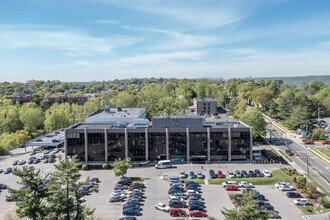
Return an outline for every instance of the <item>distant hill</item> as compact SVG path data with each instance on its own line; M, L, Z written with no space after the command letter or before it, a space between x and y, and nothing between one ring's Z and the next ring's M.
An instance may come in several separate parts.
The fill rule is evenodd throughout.
M275 80L283 80L284 83L300 85L304 82L310 83L312 81L319 80L324 82L325 84L330 85L330 75L317 75L313 76L304 76L286 77L270 77L254 78L252 79L256 81L261 79L268 80L268 79Z

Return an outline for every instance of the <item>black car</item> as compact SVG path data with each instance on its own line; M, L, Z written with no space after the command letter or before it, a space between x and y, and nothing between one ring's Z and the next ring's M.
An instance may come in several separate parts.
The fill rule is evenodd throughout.
M187 206L185 202L181 202L176 200L172 201L170 201L169 206L172 208L186 208Z
M274 211L274 207L268 203L266 203L262 206L258 208L262 209L260 210L265 212L270 211Z
M28 164L33 164L34 160L33 161L32 159L28 161Z
M124 218L120 218L119 220L136 220L136 217L122 217Z
M215 173L214 170L210 170L209 173L210 178L213 179L217 178L218 177Z
M195 205L204 207L204 203L203 202L195 201L190 201L189 204L189 206Z
M255 172L255 176L258 177L263 177L263 175L259 169L256 169Z
M249 173L250 177L255 177L255 172L251 170L247 173Z
M244 178L248 178L251 176L244 170L242 170L241 173Z
M264 202L265 198L264 195L260 194L256 194L254 197L254 199L261 200L263 200Z
M7 189L7 185L3 184L0 184L0 189Z
M199 205L193 204L189 206L189 210L202 210L203 212L204 208L204 207Z
M38 158L34 160L33 163L34 164L40 163L40 159Z
M130 208L141 210L140 206L138 204L134 203L127 203L123 205L123 209Z
M183 193L183 190L174 189L170 189L168 192L168 194L182 193Z
M288 192L286 193L287 197L292 198L301 198L302 197L299 193L293 192Z
M199 199L189 199L189 203L192 202L198 202L203 205L206 203L204 202Z

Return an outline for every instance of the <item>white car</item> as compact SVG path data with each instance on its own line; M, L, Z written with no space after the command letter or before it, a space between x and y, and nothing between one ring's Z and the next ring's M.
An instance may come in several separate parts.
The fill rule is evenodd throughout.
M250 183L245 181L241 181L239 184L239 187L246 188L254 188L254 185Z
M180 173L180 178L186 178L186 175L184 170L181 170Z
M236 175L231 171L226 172L228 173L228 177L231 178L236 178Z
M309 204L309 200L307 199L302 199L304 198L300 199L297 199L293 200L293 203L296 205L304 205Z
M275 186L275 188L278 188L282 185L289 185L289 183L287 182L281 182L277 183L273 186Z
M126 195L122 193L112 192L110 195L110 199L111 197L120 196L121 198L125 198Z
M169 196L169 201L173 200L171 199L176 199L181 201L184 202L184 199L180 196Z
M296 189L292 186L288 185L282 185L278 188L282 191L290 191Z
M43 153L44 155L49 154L49 151L48 150L44 150Z
M24 160L19 160L18 163L18 165L22 165L26 163L26 161Z
M234 185L238 184L234 181L226 181L228 182L224 182L223 181L222 186L225 187L228 185Z
M272 177L272 175L268 170L264 169L263 172L264 176L267 177Z
M200 172L202 171L198 171L197 176L198 179L203 179L204 177L204 175Z
M156 209L163 211L169 212L170 209L171 208L163 203L156 203L155 206Z

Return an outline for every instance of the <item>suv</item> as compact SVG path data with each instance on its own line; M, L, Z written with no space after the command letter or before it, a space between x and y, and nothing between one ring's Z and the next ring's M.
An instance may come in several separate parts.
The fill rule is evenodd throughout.
M236 170L235 173L237 178L241 178L242 176L239 170Z
M258 177L263 177L263 175L259 169L256 169L255 172L255 176Z
M296 199L292 202L296 205L305 205L309 204L309 200L307 199Z
M210 178L213 179L217 178L219 177L215 174L214 170L210 170L209 173Z
M268 170L264 169L263 171L263 175L266 177L272 177L272 175Z
M170 208L169 214L172 216L187 216L187 215L186 211L176 208L172 208L171 210Z
M301 198L301 195L299 193L293 192L288 192L286 193L287 197L292 198Z
M236 178L236 175L231 171L227 171L229 179L230 178Z

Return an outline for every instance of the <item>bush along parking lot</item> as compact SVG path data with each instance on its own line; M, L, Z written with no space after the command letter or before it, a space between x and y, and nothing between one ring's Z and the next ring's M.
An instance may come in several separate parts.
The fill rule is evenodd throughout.
M214 179L208 179L209 184L221 184L224 182L230 181L234 181L238 184L241 181L246 181L254 185L272 185L278 182L287 182L291 183L293 182L292 178L291 178L285 174L282 170L278 169L280 170L274 170L272 173L271 171L272 177L259 177L239 178L234 178Z
M300 174L294 169L282 168L283 172L291 178L292 178L293 184L293 185L296 189L296 193L298 193L303 199L307 199L308 201L307 205L299 206L298 209L304 213L308 214L315 213L320 213L324 212L329 211L330 207L330 203L327 198L322 195L322 193L318 192L316 187L314 183L312 182L308 182L308 180L304 176ZM297 203L296 205L302 205L298 203Z

